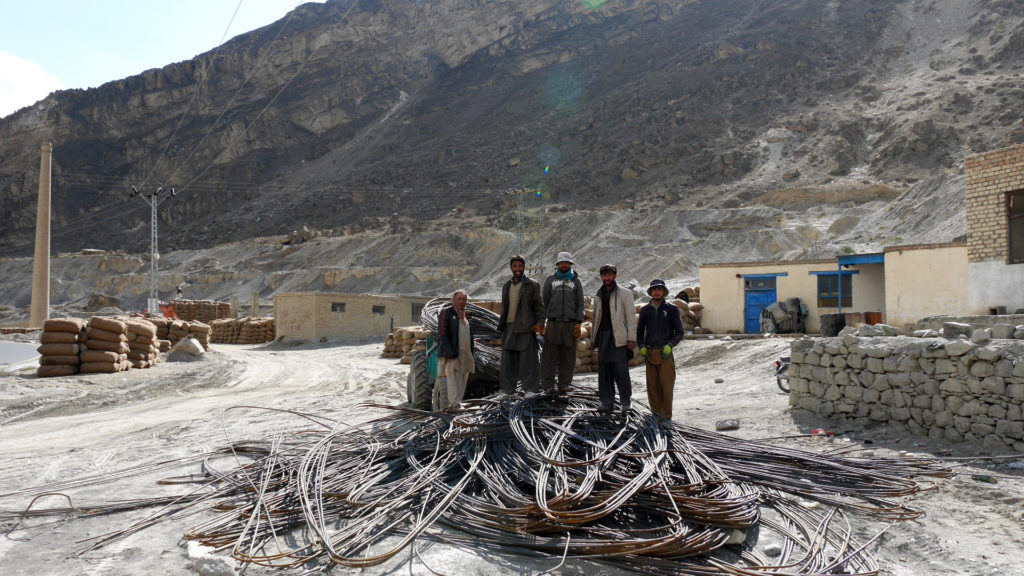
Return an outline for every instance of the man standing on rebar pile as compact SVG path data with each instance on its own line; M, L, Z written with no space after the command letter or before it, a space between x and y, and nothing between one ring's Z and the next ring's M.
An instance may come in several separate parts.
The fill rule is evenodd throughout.
M676 375L673 350L683 338L684 333L679 308L664 300L669 291L662 279L653 279L647 291L652 300L641 308L637 327L637 341L640 346L640 354L646 357L646 377L649 405L655 414L665 419L671 419L672 411L673 389Z
M610 413L613 407L616 386L619 392L622 415L626 414L630 409L631 391L628 362L636 345L636 335L637 323L632 292L616 284L617 269L614 265L606 264L599 269L602 285L595 297L593 323L595 332L592 347L598 351L599 373L598 387L601 404L598 410L602 413Z
M461 402L465 393L469 375L475 372L475 364L473 354L473 342L467 312L468 293L458 289L452 296L452 306L443 308L439 313L438 323L439 333L439 355L443 360L443 369L447 379L448 408L453 411L462 411Z
M502 311L498 324L499 331L503 334L499 398L503 398L515 393L517 381L521 381L527 398L533 398L539 396L539 369L537 336L543 333L541 325L544 312L540 285L525 275L525 259L520 255L513 255L509 262L512 278L502 287Z
M557 270L545 279L542 294L545 310L546 323L544 333L544 345L541 358L541 383L545 393L555 392L555 375L556 369L558 374L557 394L568 394L573 378L576 358L576 343L580 336L580 326L584 319L584 298L582 284L573 268L574 262L570 253L561 251L556 258Z

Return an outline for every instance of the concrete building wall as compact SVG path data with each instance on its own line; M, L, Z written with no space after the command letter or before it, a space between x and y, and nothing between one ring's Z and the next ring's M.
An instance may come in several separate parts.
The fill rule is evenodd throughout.
M274 299L275 337L285 336L304 339L313 339L317 338L316 321L316 302L314 293L291 293L287 294L277 294Z
M360 339L382 338L396 327L419 324L418 307L430 299L358 294L306 292L275 295L275 324L277 337L286 336L291 338L317 340L322 338Z
M885 313L887 309L885 264L855 264L851 268L859 273L852 276L853 298L852 307L843 307L843 312L880 312Z
M966 244L940 244L932 245L888 247L885 251L885 305L886 323L901 327L929 316L962 313L967 300L968 248Z
M819 312L817 306L817 277L810 273L814 271L835 270L836 260L812 260L799 262L776 262L721 264L708 264L700 267L701 302L704 308L700 325L717 333L742 332L744 327L745 289L744 276L768 274L785 274L776 277L776 291L778 301L794 297L801 298L808 307L807 331L820 332Z
M1024 281L1024 263L1010 264L1010 246L1007 198L1009 193L1024 191L1024 144L966 158L964 162L966 197L968 258L968 284L966 313L972 314L987 313L990 307L1005 306L1008 313L1024 306L1024 290L1020 289Z
M983 262L970 262L967 267L968 289L967 307L960 312L964 314L990 314L992 308L1005 308L1005 313L1011 314L1020 309L1024 309L1024 264L1009 265L1001 261L985 261Z

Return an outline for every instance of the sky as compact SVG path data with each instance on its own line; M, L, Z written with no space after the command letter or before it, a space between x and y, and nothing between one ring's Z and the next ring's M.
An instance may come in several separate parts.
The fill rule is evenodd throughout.
M235 36L271 23L283 17L296 6L309 0L0 0L0 118L41 100L54 90L97 87L106 82L133 76L146 70L189 59L212 49Z

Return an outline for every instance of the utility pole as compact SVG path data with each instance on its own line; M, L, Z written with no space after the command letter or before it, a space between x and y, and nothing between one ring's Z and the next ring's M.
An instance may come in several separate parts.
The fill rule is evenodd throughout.
M166 200L176 195L175 189L171 188L168 196L159 197L165 191L161 186L151 193L142 192L132 185L130 197L139 197L151 206L151 245L150 287L146 310L151 314L159 312L159 303L157 278L159 253L158 252L158 217L157 206Z
M517 237L515 254L522 254L523 244L523 226L524 214L525 190L516 190L517 200L517 210L516 214L517 230Z
M41 155L35 247L33 266L33 274L30 315L30 327L41 328L48 317L49 308L50 236L51 181L52 143L46 142L41 145Z

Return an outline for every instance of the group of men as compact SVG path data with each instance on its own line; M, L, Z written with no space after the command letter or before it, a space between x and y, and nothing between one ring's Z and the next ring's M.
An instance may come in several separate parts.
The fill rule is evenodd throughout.
M580 339L585 307L583 288L570 253L561 251L556 258L556 270L545 279L543 286L525 274L526 262L521 255L511 256L509 265L512 276L502 287L502 310L497 326L502 335L502 351L498 399L514 394L518 382L522 384L527 399L539 397L541 393L564 395L569 393L575 368L577 343ZM601 286L593 298L593 324L590 347L598 353L598 371L599 413L612 413L617 388L622 415L630 410L632 386L629 377L629 360L637 353L646 357L648 399L652 411L662 418L671 419L675 369L673 351L684 335L679 309L666 300L668 289L661 279L652 280L647 291L652 300L643 307L637 318L632 291L617 284L617 267L606 263L600 269ZM472 344L466 312L467 294L460 290L454 294L451 307L443 308L439 320L440 356L444 358L450 408L459 411L469 375L473 371ZM537 358L540 338L544 339L539 364Z

